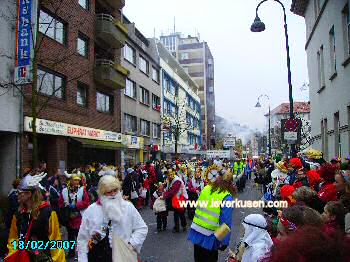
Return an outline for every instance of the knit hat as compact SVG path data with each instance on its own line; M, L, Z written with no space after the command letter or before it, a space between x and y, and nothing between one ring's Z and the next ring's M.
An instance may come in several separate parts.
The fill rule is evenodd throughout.
M298 158L292 158L291 160L290 158L289 164L292 168L299 169L303 167L301 160Z

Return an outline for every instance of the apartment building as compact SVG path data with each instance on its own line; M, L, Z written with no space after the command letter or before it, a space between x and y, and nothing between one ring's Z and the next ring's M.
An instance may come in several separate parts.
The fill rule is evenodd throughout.
M350 0L344 0L331 1L327 0L293 0L291 8L292 12L305 18L306 30L306 41L305 48L307 53L308 67L310 86L309 94L311 106L311 125L312 147L323 151L325 158L329 160L334 157L344 157L349 156L350 140L350 131L349 127L350 119L350 97L349 93L350 79L350 18L349 14L350 10Z
M180 153L184 156L189 158L200 153L201 141L201 121L200 117L201 113L201 109L199 96L197 95L199 88L195 81L189 75L179 63L175 57L167 50L161 42L157 42L157 47L160 58L161 74L161 86L162 92L161 101L163 106L162 109L162 158L169 159Z
M124 147L122 143L120 112L120 89L125 88L128 71L120 65L121 48L124 46L127 35L127 29L121 22L121 11L125 3L123 0L57 0L51 1L39 2L38 10L39 18L39 37L41 46L38 52L38 103L42 110L38 110L37 128L39 148L39 160L47 162L48 170L59 168L63 170L74 168L93 162L112 164L120 163L120 150ZM33 148L32 139L32 111L30 104L24 103L24 133L22 141L22 167L31 166L32 152ZM32 99L30 85L25 91L28 98Z
M1 56L0 63L0 144L0 194L7 194L12 182L20 172L20 136L22 119L21 118L21 96L19 91L11 85L8 85L13 82L13 73L15 65L14 57L15 55L15 33L13 29L15 26L15 19L10 19L11 16L0 15L0 34L1 38L0 45L0 52ZM16 5L14 1L10 0L0 1L0 10L2 10L8 14L16 14Z
M128 36L123 51L121 64L131 72L126 80L126 87L121 95L121 114L122 130L125 141L126 148L123 153L123 161L127 164L142 162L160 157L161 118L160 112L161 110L161 94L159 57L157 51L156 43L154 39L148 39L136 28L134 23L131 22L124 16L123 21L128 29Z
M211 149L215 143L215 99L214 76L214 60L207 42L202 41L197 37L190 36L182 38L180 33L176 33L165 36L161 36L160 39L163 44L171 53L171 54L177 58L180 64L196 83L199 87L198 95L199 95L201 103L201 121L202 143L203 149Z

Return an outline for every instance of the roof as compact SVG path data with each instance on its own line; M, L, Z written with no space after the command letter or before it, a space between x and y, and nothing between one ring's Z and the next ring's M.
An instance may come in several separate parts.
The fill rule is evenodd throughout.
M294 102L293 104L294 106L293 111L296 113L310 113L310 103L308 102ZM271 110L271 115L284 114L288 114L289 112L289 103L283 103ZM267 116L268 116L268 114L264 115Z
M302 16L304 17L307 6L308 6L309 0L292 0L291 11L292 12L297 15Z

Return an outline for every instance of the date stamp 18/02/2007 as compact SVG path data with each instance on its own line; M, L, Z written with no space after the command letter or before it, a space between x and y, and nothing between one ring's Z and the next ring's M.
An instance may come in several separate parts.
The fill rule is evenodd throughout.
M47 250L64 249L66 250L71 249L75 249L76 245L76 241L60 240L43 241L29 240L27 242L19 240L15 240L10 243L13 245L14 250L29 250L27 249L36 250Z

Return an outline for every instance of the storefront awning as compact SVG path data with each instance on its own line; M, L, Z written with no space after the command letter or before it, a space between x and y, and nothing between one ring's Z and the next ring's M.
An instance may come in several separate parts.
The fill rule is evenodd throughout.
M72 139L80 143L82 147L93 148L105 149L116 150L125 149L126 147L121 143L109 141L94 140L90 139L76 138L74 138Z

